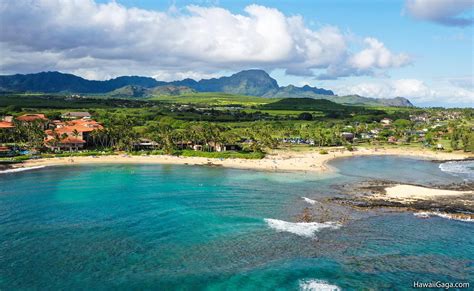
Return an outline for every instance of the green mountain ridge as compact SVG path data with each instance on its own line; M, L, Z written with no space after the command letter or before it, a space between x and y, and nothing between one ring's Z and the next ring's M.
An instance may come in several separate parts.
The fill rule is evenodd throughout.
M330 90L308 86L299 87L292 85L280 87L277 82L266 71L253 69L239 72L232 75L218 78L204 79L197 81L190 79L169 82L159 81L149 77L131 76L125 76L103 81L87 80L74 75L57 72L45 72L34 74L22 74L0 76L0 92L21 93L27 92L40 93L68 93L91 94L102 94L109 97L130 98L145 98L162 95L179 95L200 92L212 92L271 98L303 98L326 99L337 103L378 106L398 106L409 107L413 106L408 99L401 97L388 99L363 97L358 95L342 96L337 96Z
M113 91L106 94L108 97L119 98L149 98L155 96L177 96L179 95L196 93L198 92L188 87L182 86L167 85L159 86L151 88L147 88L140 86L128 85L117 89Z

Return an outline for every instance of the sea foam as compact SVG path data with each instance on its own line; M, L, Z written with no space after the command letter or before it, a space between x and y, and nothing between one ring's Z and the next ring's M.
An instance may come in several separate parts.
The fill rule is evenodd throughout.
M306 202L313 205L317 203L317 201L312 199L310 199L306 197L300 197Z
M280 232L289 232L300 236L307 237L314 237L314 234L319 231L326 228L331 229L338 229L341 225L336 222L326 222L322 223L314 222L300 222L296 223L290 222L274 219L264 219L268 226Z
M328 282L321 280L313 279L309 279L311 280L301 280L299 286L301 291L339 291L342 289L336 285L329 284Z
M439 167L441 171L457 176L468 177L466 178L474 179L474 161L470 160L468 161L452 161L440 164Z
M447 213L435 212L417 212L419 213L414 213L415 216L421 218L428 218L432 216L437 216L442 218L456 220L466 222L474 222L474 220L470 218L458 218L452 215Z
M19 168L9 169L1 171L0 170L0 174L13 173L26 171L31 170L40 169L45 167L44 165L42 166L25 167Z

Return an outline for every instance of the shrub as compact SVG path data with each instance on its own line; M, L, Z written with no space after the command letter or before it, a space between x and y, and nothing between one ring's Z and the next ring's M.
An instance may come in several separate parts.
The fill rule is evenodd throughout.
M319 151L319 154L323 155L328 154L328 151L323 149Z
M186 157L196 157L215 158L219 158L224 159L228 158L251 159L260 159L264 158L265 154L261 152L246 152L242 151L238 152L231 151L223 152L212 152L200 151L188 150L184 150L179 154L178 155Z

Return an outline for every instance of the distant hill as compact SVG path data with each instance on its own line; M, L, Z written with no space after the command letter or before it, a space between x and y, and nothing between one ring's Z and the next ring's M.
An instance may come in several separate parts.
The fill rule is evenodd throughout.
M383 106L413 106L408 99L401 97L390 99L381 99L364 97L355 95L347 96L337 96L330 90L308 86L299 87L292 85L280 87L275 79L262 70L245 70L229 76L196 81L192 79L187 79L169 82L159 81L149 77L131 76L124 76L104 81L97 81L87 80L74 75L57 72L46 72L22 75L21 74L0 76L0 92L20 92L69 93L102 94L114 97L133 98L146 98L150 96L185 94L195 92L215 92L272 98L302 98L327 99L338 103Z
M333 101L343 104L358 105L366 105L379 106L381 105L386 106L409 107L415 106L407 99L403 97L387 98L375 98L365 97L357 95L349 95L345 96L338 96L336 100ZM333 99L327 98L329 101Z
M303 98L286 98L278 101L260 106L260 109L267 110L292 110L313 112L316 111L323 112L328 117L336 118L341 117L346 117L355 114L359 115L364 114L379 115L385 112L381 110L370 109L365 107L357 106L352 106L340 104L325 99Z
M262 109L275 110L289 110L318 111L337 110L341 110L346 108L347 106L340 104L324 99L302 98L286 98L275 102L267 104L261 106Z
M132 85L128 85L123 87L116 89L106 94L107 96L115 98L147 98L155 96L177 96L179 95L196 93L198 92L188 87L182 86L167 85L150 88L146 88L141 86Z
M124 76L104 81L95 81L87 80L72 74L66 74L58 72L41 72L41 73L21 75L20 74L4 76L0 76L0 91L19 92L32 92L55 93L63 92L78 93L106 93L128 85L133 85L147 87L155 87L166 83L160 82L152 78L147 77L129 76Z

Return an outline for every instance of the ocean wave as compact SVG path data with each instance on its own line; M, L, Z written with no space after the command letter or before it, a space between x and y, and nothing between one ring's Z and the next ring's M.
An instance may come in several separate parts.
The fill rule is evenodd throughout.
M328 282L321 280L313 279L309 279L311 280L301 280L299 286L301 291L339 291L342 289L336 285L329 284Z
M314 222L296 222L298 223L288 222L284 221L275 219L270 219L266 218L268 219L264 219L268 226L280 232L289 232L300 236L307 237L314 237L314 234L319 231L326 228L331 229L338 229L341 225L336 222L326 222L322 223Z
M471 178L474 178L474 161L470 160L468 161L452 161L440 164L439 167L441 171L446 172L455 176L459 176Z
M317 201L312 199L310 199L306 197L300 197L306 202L313 205L317 203Z
M44 165L42 166L25 167L19 168L9 169L1 171L0 170L0 174L13 173L26 171L31 170L40 169L45 167Z
M414 216L421 218L429 218L432 216L437 216L442 218L456 220L466 222L474 222L474 219L468 218L464 218L456 217L456 215L454 214L445 213L437 212L417 212L419 213L414 213Z

